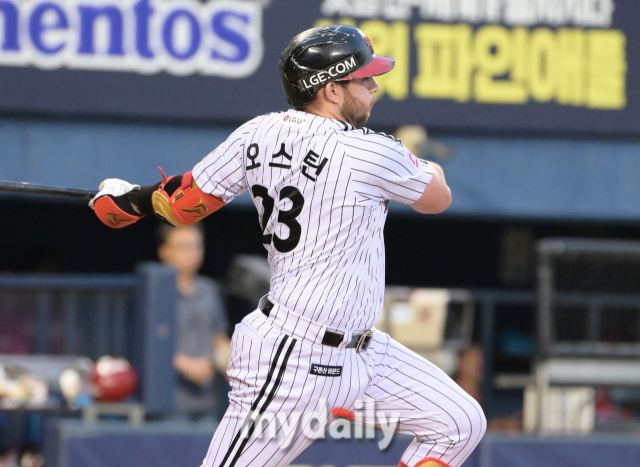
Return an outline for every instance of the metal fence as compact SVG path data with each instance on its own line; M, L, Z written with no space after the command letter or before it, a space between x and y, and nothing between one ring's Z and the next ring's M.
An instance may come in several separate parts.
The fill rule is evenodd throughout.
M541 241L538 245L538 350L541 357L561 356L640 357L640 242L616 240L593 240L556 238Z
M34 354L86 356L94 360L104 355L122 356L133 362L141 381L139 395L149 412L169 412L173 405L173 387L175 380L172 369L176 322L176 300L175 273L172 269L157 263L139 263L135 274L104 275L88 274L43 275L39 274L0 274L0 354Z
M16 353L84 355L94 359L102 355L109 354L131 357L130 344L133 324L136 280L134 274L112 275L58 275L54 276L31 274L0 274L0 353Z
M30 274L0 274L0 353L8 353L5 340L12 341L21 353L71 355L84 355L94 359L106 354L117 355L136 361L135 353L141 351L134 341L139 338L140 326L136 322L136 306L140 305L139 294L157 296L155 280L150 283L141 282L135 274L107 275L60 275L54 276ZM535 306L535 296L533 292L475 289L471 293L480 318L480 337L485 356L484 370L483 403L488 409L494 402L495 390L493 385L497 347L496 318L499 313L517 313L524 307L534 310ZM158 309L157 302L151 303L146 300L151 308ZM151 336L156 333L150 330L147 334ZM146 353L157 353L151 350Z

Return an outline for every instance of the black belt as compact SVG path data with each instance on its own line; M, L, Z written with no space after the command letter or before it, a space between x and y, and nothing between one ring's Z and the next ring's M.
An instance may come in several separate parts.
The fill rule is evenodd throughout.
M366 350L372 341L373 332L369 330L362 334L353 334L350 341L347 344L345 348L356 348L359 353L362 350ZM344 334L334 332L326 330L322 340L322 344L325 345L336 348L340 346L344 338ZM265 296L260 301L259 308L266 317L269 317L271 311L275 305Z

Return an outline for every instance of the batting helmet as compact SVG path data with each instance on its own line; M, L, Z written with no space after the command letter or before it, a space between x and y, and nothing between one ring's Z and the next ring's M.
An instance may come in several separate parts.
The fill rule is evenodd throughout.
M292 39L281 54L279 68L285 94L289 104L297 108L306 106L320 87L329 82L376 76L389 72L394 66L396 60L390 57L376 55L369 39L362 31L355 27L344 25L332 25L306 30Z

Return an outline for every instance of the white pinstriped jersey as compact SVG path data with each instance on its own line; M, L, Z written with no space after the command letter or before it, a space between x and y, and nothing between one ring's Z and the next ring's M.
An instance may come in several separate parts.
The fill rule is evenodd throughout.
M194 179L203 192L219 197L226 203L249 189L258 211L272 274L270 299L285 308L336 330L360 332L370 328L375 322L382 307L385 265L383 231L389 200L410 204L419 199L433 175L433 168L412 154L394 138L365 129L356 129L349 124L299 111L292 110L259 116L238 128L227 140L202 160L193 170Z

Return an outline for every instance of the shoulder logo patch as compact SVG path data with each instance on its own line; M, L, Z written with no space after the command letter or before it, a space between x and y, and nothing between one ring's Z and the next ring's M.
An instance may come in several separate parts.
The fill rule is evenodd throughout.
M301 112L289 111L282 117L280 122L282 125L289 126L295 128L302 129L306 128L310 119L307 115Z

